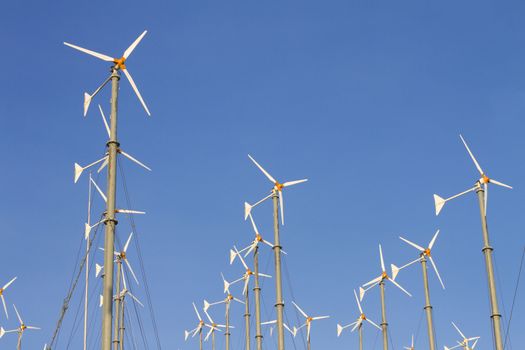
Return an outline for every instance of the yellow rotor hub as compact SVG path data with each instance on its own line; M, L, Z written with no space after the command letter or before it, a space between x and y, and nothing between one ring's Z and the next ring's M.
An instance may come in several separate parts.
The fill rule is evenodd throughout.
M122 57L118 59L114 59L113 61L119 69L126 69L125 63L126 59L125 57Z

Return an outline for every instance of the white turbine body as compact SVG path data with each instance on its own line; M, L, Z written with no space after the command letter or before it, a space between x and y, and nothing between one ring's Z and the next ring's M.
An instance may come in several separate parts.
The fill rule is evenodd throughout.
M424 248L409 240L402 237L398 237L403 241L416 249L420 252L420 257L417 259L401 267L397 267L397 266L393 264L391 265L392 271L392 278L395 279L399 271L406 267L411 265L416 262L420 261L424 257L430 261L433 268L436 274L443 289L445 289L445 287L434 260L432 256L431 257L431 252L438 236L440 231L438 229L429 243L428 247Z
M13 306L19 322L20 324L17 330L19 332L22 334L27 329L36 330L40 330L41 328L33 326L29 326L25 324L20 315L15 305L13 303Z
M279 192L279 204L281 215L281 220L283 226L284 224L284 209L283 188L291 186L301 183L305 182L309 179L298 180L280 183L271 176L256 160L249 155L248 156L252 161L263 173L273 184L274 186L273 190ZM246 219L251 210L255 205L251 206L247 203L245 203L245 217ZM269 195L262 200L256 203L256 205L267 199L273 195Z
M318 316L314 317L310 316L303 311L296 303L292 301L292 303L300 313L306 320L304 324L297 328L294 328L294 333L306 326L307 330L307 339L308 343L310 341L311 325L313 321L330 318L329 317L331 316Z
M466 349L473 350L477 344L477 343L480 338L479 336L467 338L459 328L453 321L452 324L463 340L456 342L459 344L452 347L443 346L445 350L451 350L462 347ZM473 345L471 348L468 344L472 341L474 341Z
M482 169L478 162L471 151L461 134L460 137L469 155L481 176L476 182L476 184L474 187L455 195L445 199L434 193L435 209L436 215L440 215L439 214L446 202L470 192L475 190L481 186L484 188L485 214L486 215L487 208L488 202L488 184L491 183L503 187L507 188L512 189L512 187L499 181L493 179L488 177Z
M349 327L353 327L350 332L352 332L356 329L363 324L363 321L366 321L378 329L381 330L381 328L374 322L368 318L366 316L364 312L363 311L361 304L357 295L356 291L354 289L354 294L355 298L360 314L356 321L353 322L349 324L342 326L344 325L337 324L337 336L339 337L344 329L348 328Z
M411 297L412 295L407 291L398 283L393 279L395 278L390 278L386 271L381 245L379 245L380 260L381 266L381 275L368 282L364 284L360 287L360 294L359 299L362 300L366 292L374 287L378 285L385 280L389 281L406 294Z
M80 51L87 54L95 57L107 62L113 62L115 68L122 71L126 77L147 114L151 117L151 114L138 89L136 85L125 64L128 58L133 51L143 38L146 35L147 31L145 31L126 49L121 58L115 58L90 50L65 42L64 43L65 45ZM84 116L86 116L89 105L92 99L108 81L107 79L106 82L92 94L84 93Z

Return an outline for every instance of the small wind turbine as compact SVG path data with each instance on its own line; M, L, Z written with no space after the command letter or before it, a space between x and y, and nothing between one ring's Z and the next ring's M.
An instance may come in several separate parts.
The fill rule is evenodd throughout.
M432 313L432 307L430 301L430 295L427 271L427 264L426 266L427 259L430 261L435 272L443 289L446 289L441 278L434 260L431 255L431 251L439 234L439 230L437 230L426 249L402 237L399 237L401 240L415 248L420 252L419 258L399 268L392 263L392 270L393 278L395 278L400 270L418 261L421 261L423 272L423 278L425 297L425 306L424 308L427 315L427 326L430 350L435 350L435 340Z
M455 324L453 321L452 324L457 331L460 335L462 339L462 341L458 341L458 345L449 348L449 347L445 346L444 349L446 350L450 350L462 347L465 350L469 350L474 349L477 343L480 338L479 336L467 338ZM474 340L473 346L469 348L469 343Z
M202 330L205 325L205 323L197 309L194 302L193 303L193 307L199 321L196 328L190 331L185 330L185 340L187 340L190 334L193 338L197 334L199 334L200 342L200 349L202 349L203 338L202 334Z
M242 277L227 284L230 286L241 281L244 281L243 294L247 294L248 290L248 287L251 276L254 276L255 273L250 269L241 254L234 245L234 250L230 250L230 264L234 262L235 257L234 256L232 260L232 254L239 257L239 259L245 269L245 272ZM270 278L273 277L267 274L259 273L258 275L262 277ZM227 283L226 280L225 283Z
M13 304L14 309L20 324L18 328L17 329L18 335L18 339L17 350L21 350L21 342L23 334L27 329L34 330L40 330L41 328L33 326L29 326L24 323L15 305Z
M304 327L306 327L307 331L307 349L310 350L310 346L311 342L310 341L311 325L313 321L330 318L329 317L331 316L318 316L314 317L310 316L303 311L296 303L292 301L292 303L303 316L306 320L306 322L302 325L300 327L296 328L294 333L297 333L296 332Z
M210 329L204 339L204 341L208 341L208 340L211 335L212 339L212 350L215 350L215 331L220 331L221 329L219 328L226 328L226 325L217 324L211 317L207 311L208 310L204 310L204 312L210 323L205 325Z
M362 301L365 292L378 285L380 286L381 296L382 321L381 326L382 326L383 342L383 350L388 350L388 342L387 325L386 316L385 293L384 288L385 284L385 280L390 282L400 289L409 296L411 297L411 294L398 284L394 279L389 277L386 271L382 251L381 245L379 245L380 258L381 266L381 275L370 281L364 284L360 289L360 298Z
M493 264L492 260L493 248L490 244L487 221L486 218L488 199L488 184L490 183L511 189L513 187L488 177L484 172L468 146L461 134L460 137L469 155L481 176L475 183L475 186L465 191L451 197L444 199L438 195L434 195L436 214L437 216L445 203L450 200L472 191L477 193L481 219L483 240L483 246L482 251L485 258L486 269L489 288L489 294L491 310L491 323L493 330L493 334L494 346L496 350L503 350L503 341L501 331L501 315L499 311L496 287Z
M337 336L339 337L344 329L353 326L351 333L357 328L359 333L359 349L362 350L363 346L362 335L362 326L364 321L366 321L381 331L381 328L374 322L368 318L366 316L363 310L356 292L354 289L354 294L355 298L360 314L356 321L344 326L337 324Z
M309 179L298 180L281 183L274 179L260 164L255 161L256 160L249 155L248 156L253 162L263 173L273 184L274 186L272 190L272 194L279 194L279 203L281 214L281 222L284 226L284 209L283 188L287 187L301 183L305 182ZM262 201L257 202L255 205L251 206L249 204L247 207L245 202L245 216L248 216L254 206L259 204L263 201L271 197L273 195L266 196ZM247 211L246 208L250 208Z
M404 349L407 350L415 350L414 341L414 335L412 335L411 340L411 345L410 347L406 347L405 345Z
M2 301L3 306L6 317L8 319L9 317L6 305L5 297L4 296L4 292L17 278L18 277L14 277L1 288L0 289L0 297Z
M133 233L134 232L131 232L125 244L123 249L120 252L114 251L114 254L116 258L115 262L120 263L123 261L126 265L133 277L138 286L139 283L137 278L128 260L127 253L129 246ZM96 267L97 271L96 275L98 276L103 268L103 266L97 265ZM98 248L102 251L104 251L104 248Z
M145 35L146 35L147 31L144 31L124 52L122 58L115 58L90 50L65 42L63 43L70 47L105 61L114 63L114 69L123 71L126 76L129 82L142 105L148 115L148 116L152 116L138 89L133 79L128 71L125 63L128 58L133 51L140 42ZM88 108L92 98L102 89L109 80L108 78L100 87L96 89L94 93L90 94L84 92L84 116L86 116Z

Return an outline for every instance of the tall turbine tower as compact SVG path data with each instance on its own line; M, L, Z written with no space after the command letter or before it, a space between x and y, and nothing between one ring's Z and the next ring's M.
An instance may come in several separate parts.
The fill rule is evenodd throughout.
M274 245L275 272L276 296L276 303L275 303L277 318L278 342L277 350L284 350L285 347L284 342L284 304L282 294L281 260L281 252L282 248L280 244L279 227L279 207L281 214L281 222L284 226L284 208L283 189L290 186L305 182L308 180L306 179L298 180L281 183L276 180L260 165L249 155L248 155L251 160L272 183L274 185L271 191L271 194L260 200L256 204L252 205L245 203L245 219L247 218L252 209L252 208L270 198L272 198L273 203Z
M104 260L105 274L103 290L103 299L106 301L103 303L101 348L104 350L110 350L112 341L113 302L113 288L114 270L113 259L116 219L116 176L117 166L116 162L117 152L126 155L119 151L119 143L117 139L117 123L118 97L120 74L121 70L126 76L134 91L148 115L151 115L126 66L127 60L133 51L148 31L144 31L125 51L121 58L115 58L65 42L64 44L68 46L112 64L110 76L98 87L92 95L84 93L84 115L86 115L91 99L111 80L111 106L109 140L107 143L107 156L100 160L89 165L90 166L97 164L101 161L108 164L107 187L106 215L105 220L106 229L105 236L105 247ZM82 168L75 164L75 182L86 167Z
M394 280L400 270L411 265L420 260L423 272L423 280L425 296L425 304L424 308L427 320L427 329L429 341L429 350L435 350L436 346L434 331L432 312L432 307L430 301L430 295L427 270L427 258L431 263L433 268L440 282L443 289L445 289L445 287L439 273L431 253L433 247L439 234L439 230L437 230L426 249L402 237L399 238L419 251L419 258L399 268L392 263L392 272Z
M487 273L491 311L490 317L492 322L495 350L503 350L503 345L501 331L501 315L499 311L494 272L492 256L493 250L492 246L490 245L488 229L486 217L488 192L488 184L490 183L511 189L512 187L503 183L488 177L482 169L462 136L459 135L465 147L481 176L475 183L474 187L446 199L434 194L436 214L437 216L446 202L467 193L474 191L477 193L481 219L483 242L483 246L482 251L484 255Z

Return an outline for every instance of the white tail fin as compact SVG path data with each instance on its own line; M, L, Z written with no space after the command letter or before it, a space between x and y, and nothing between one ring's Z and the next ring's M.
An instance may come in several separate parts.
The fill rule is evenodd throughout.
M102 307L103 305L103 296L104 295L100 294L99 299L99 307Z
M208 308L209 310L210 305L208 301L206 300L204 300L204 309L203 307L204 312L207 312Z
M224 293L228 292L229 294L229 289L230 283L228 282L224 279Z
M398 274L400 269L396 265L392 264L391 265L392 275L392 279L395 280Z
M89 224L85 223L85 239L86 241L89 237L91 229L91 226Z
M230 249L230 263L231 265L234 261L237 255L237 254L234 250Z
M343 327L339 324L337 324L337 336L339 337L342 331L343 331Z
M2 338L5 333L5 329L2 327L0 327L0 338Z
M74 183L78 183L77 182L82 173L84 169L85 168L81 167L78 163L75 163L74 166Z
M187 339L190 334L190 331L189 333L186 329L184 332L185 336L185 340L187 340Z
M361 287L359 289L359 297L360 301L362 301L365 293L365 289Z
M246 221L251 212L252 207L253 206L246 202L244 204L244 215Z
M439 196L435 194L434 193L435 208L436 216L439 215L439 214L443 207L446 202L446 200Z
M84 93L84 117L86 117L87 113L92 97L92 96L87 93Z
M96 277L98 277L100 275L101 271L103 268L104 267L98 264L96 264L95 269L96 273Z

